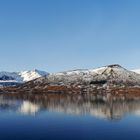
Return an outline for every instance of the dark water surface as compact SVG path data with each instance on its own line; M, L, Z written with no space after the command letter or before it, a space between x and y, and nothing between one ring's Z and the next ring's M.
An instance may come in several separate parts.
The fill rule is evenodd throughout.
M0 95L0 140L34 140L68 140L104 140L123 140L125 139L130 140L135 139L140 140L140 101L138 98L132 99L110 99L98 97L98 98L92 95L83 95L85 96L77 95L70 96L62 95L52 95L46 96L30 95L20 95L16 96L6 95Z

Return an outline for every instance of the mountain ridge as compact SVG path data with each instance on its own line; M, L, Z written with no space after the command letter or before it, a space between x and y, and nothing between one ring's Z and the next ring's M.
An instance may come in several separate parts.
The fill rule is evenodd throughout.
M122 93L125 91L126 92L131 92L140 93L140 74L137 73L126 69L121 66L117 64L112 64L114 65L109 65L101 67L94 69L80 69L67 71L47 74L26 82L17 86L11 87L5 89L1 91L7 91L7 90L12 92L14 91L30 93L81 93L95 93L95 94L99 92L102 94L104 92L111 91L111 90L116 92L116 90Z
M140 94L140 74L138 74L132 71L126 69L119 65L113 64L115 65L109 65L97 68L97 69L78 70L74 70L55 73L51 73L45 76L29 81L17 86L3 89L2 92L18 93L22 93L47 94L52 93L73 94L84 94L82 93L92 94L92 93L96 95L97 94L113 94L113 93L117 94L119 93L124 95L125 94Z

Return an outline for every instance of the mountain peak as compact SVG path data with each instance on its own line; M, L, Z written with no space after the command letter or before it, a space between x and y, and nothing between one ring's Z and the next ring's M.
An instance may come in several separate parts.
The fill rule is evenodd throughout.
M19 74L24 82L30 81L35 79L49 74L50 73L44 72L46 71L42 71L35 69L33 70L20 72Z
M107 67L114 68L122 68L122 66L118 64L110 64L112 65L107 65Z

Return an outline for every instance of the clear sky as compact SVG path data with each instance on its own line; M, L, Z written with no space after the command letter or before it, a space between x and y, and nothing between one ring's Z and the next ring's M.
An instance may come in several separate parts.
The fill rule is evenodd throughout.
M29 69L35 69L35 68L52 72L60 71L79 68L94 68L96 67L114 63L118 63L127 68L131 69L136 68L140 68L140 0L1 0L0 3L0 70L13 71L17 71Z

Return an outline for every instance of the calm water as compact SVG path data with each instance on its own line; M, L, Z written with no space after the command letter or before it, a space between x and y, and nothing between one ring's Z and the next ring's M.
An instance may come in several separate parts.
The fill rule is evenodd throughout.
M80 95L68 96L60 95L38 96L28 96L26 95L18 96L0 95L0 140L9 140L13 139L24 140L49 140L53 139L75 140L91 140L95 139L102 140L108 139L109 140L122 140L126 139L129 140L136 139L140 140L140 100L133 99L129 99L117 100L118 99L111 100L105 99L107 98L96 97L92 95L78 96Z

